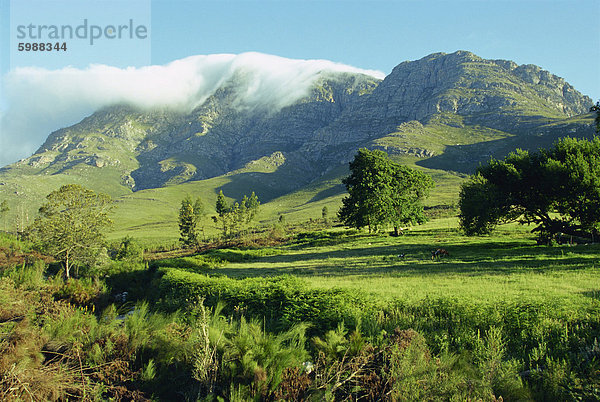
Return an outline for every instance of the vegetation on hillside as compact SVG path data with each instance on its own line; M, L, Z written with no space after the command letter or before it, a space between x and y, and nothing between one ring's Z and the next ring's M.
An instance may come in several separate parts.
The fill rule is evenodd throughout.
M104 240L110 199L76 185L64 186L50 194L33 226L36 242L0 233L0 400L456 400L598 400L600 396L600 296L600 245L572 243L540 248L521 225L506 225L485 236L465 237L459 231L453 207L446 204L450 190L442 186L426 210L419 202L433 182L426 175L389 161L382 151L360 150L351 169L349 196L365 207L364 216L356 219L379 227L431 220L396 237L344 228L330 219L327 196L310 195L310 219L300 224L281 219L250 231L243 230L257 220L260 203L255 193L234 203L221 192L216 196L214 220L223 236L201 241L198 233L204 211L201 201L169 192L183 241L170 245L141 244L129 235L109 245ZM533 182L568 185L569 196L536 204L553 206L552 220L573 217L578 225L594 221L597 209L584 207L595 195L598 172L594 157L599 140L586 142L566 139L548 151L515 154L488 169ZM469 203L480 208L494 206L496 197ZM449 256L432 261L431 251L442 247ZM85 269L69 274L73 258ZM513 179L511 192L528 188ZM65 246L84 246L69 252L65 261ZM480 196L496 195L478 187ZM63 262L67 267L68 281L61 272ZM521 167L538 167L534 175ZM547 167L556 177L542 174ZM464 188L475 185L475 177Z
M596 339L600 333L598 286L598 246L537 247L518 226L490 238L466 240L452 227L434 221L399 238L337 229L298 233L286 244L253 249L213 249L194 256L144 263L124 251L85 275L65 283L53 264L44 263L31 251L33 245L4 235L0 242L1 253L22 256L19 262L5 264L1 271L0 312L3 326L0 365L0 392L4 400L32 399L198 400L209 396L237 400L363 399L448 400L593 400L598 397L600 352ZM451 258L433 263L427 254L432 244L451 250ZM114 250L136 249L130 238ZM496 291L495 295L482 299L480 292ZM391 284L399 290L385 297Z
M488 165L480 166L470 180L462 186L459 203L461 226L467 234L476 234L489 233L498 223L514 221L538 225L532 230L538 233L539 241L545 243L558 240L561 234L598 241L600 237L600 137L589 140L579 140L567 137L557 142L553 148L536 152L516 151L501 161L492 159Z
M180 241L184 247L190 247L197 246L199 243L198 233L201 219L204 214L204 206L199 196L193 203L191 197L188 196L182 200L179 212L179 221Z
M260 205L260 201L253 191L250 197L244 195L240 203L236 202L230 205L221 190L217 196L215 208L217 215L211 218L222 231L223 238L230 238L238 234L247 225L254 220Z

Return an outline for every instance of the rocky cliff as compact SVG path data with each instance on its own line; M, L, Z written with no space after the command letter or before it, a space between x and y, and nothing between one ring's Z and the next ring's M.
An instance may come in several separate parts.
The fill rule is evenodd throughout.
M360 146L380 147L393 154L413 156L437 167L458 170L472 168L480 160L515 146L526 147L531 136L551 133L588 135L593 131L587 122L572 118L587 112L593 100L582 95L562 79L532 65L519 66L509 61L483 59L469 52L460 51L452 54L433 54L419 60L400 63L383 81L357 73L323 73L305 96L284 108L271 108L266 105L245 105L238 102L240 91L248 91L246 77L238 75L227 81L199 106L190 112L167 110L139 110L127 105L116 105L96 112L76 125L53 132L35 154L0 171L0 179L11 176L71 174L90 178L90 183L100 176L123 189L138 190L204 179L273 162L277 171L286 171L285 179L275 184L282 194L311 181L331 168L347 162ZM442 154L457 155L455 146L479 143L478 153L452 159L439 159ZM503 148L496 142L512 138Z

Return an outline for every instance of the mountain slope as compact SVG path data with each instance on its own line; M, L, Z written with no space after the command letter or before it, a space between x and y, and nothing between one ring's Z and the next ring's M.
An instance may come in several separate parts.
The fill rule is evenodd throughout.
M589 136L593 134L591 115L586 114L592 102L563 80L535 66L520 66L508 61L482 59L468 52L460 51L452 54L436 53L415 61L400 63L383 81L358 73L322 71L303 96L284 107L276 107L274 99L252 104L243 103L244 95L252 91L254 82L247 72L240 71L229 78L199 106L192 110L142 110L126 105L115 105L99 111L72 126L53 132L33 156L0 170L0 197L10 199L14 215L19 208L33 212L45 195L63 183L76 182L120 198L134 192L209 180L198 188L209 198L219 189L234 197L255 190L263 202L316 188L310 183L323 182L332 191L318 186L323 194L339 194L339 178L344 175L346 165L359 147L382 148L396 158L424 168L469 173L479 163L493 156L500 157L517 148L535 148L548 145L562 135ZM138 199L143 211L143 196Z

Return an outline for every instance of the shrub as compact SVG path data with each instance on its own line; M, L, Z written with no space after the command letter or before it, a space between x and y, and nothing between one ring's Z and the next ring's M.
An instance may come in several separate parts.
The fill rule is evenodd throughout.
M22 287L27 290L38 289L43 286L45 277L44 276L46 265L42 260L37 260L32 264L27 266L25 262L18 265L14 265L6 268L1 272L1 276L11 278L16 286Z
M353 327L357 325L362 314L373 313L380 306L367 296L340 289L310 289L300 279L290 276L284 276L265 278L249 278L238 280L227 278L217 278L175 269L160 269L158 274L162 275L158 281L158 296L163 307L168 311L188 308L189 304L199 298L203 298L208 306L215 306L219 302L226 303L226 313L232 314L235 308L243 308L249 316L262 317L276 329L288 329L301 322L312 322L311 334L322 333L337 326L342 321Z
M143 248L134 238L130 236L125 236L118 244L114 244L110 247L109 252L111 258L122 261L122 260L134 262L141 262L143 258Z
M84 278L82 279L71 279L61 284L59 288L54 293L55 298L61 300L65 300L70 303L92 309L92 313L97 306L106 304L108 299L108 289L105 283L97 279Z

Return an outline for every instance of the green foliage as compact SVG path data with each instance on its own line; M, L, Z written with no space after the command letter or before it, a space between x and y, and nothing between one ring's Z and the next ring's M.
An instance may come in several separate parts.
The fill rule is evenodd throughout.
M310 322L314 325L310 330L317 333L336 327L337 323L342 321L355 326L360 312L373 311L379 306L376 301L368 297L339 289L324 290L307 288L302 281L292 277L254 278L239 280L217 277L212 277L171 268L161 268L158 296L162 301L162 305L168 312L188 308L189 301L203 298L208 306L214 306L223 301L231 314L237 308L243 308L249 316L263 317L275 328L289 328L293 325L302 322Z
M223 238L232 237L238 233L243 227L251 222L255 217L261 204L254 192L252 192L250 197L244 195L240 204L236 202L230 206L221 190L217 197L215 208L218 215L211 217L221 230Z
M466 235L486 234L490 233L498 223L508 221L512 218L518 217L518 212L511 213L509 206L501 204L501 192L497 187L490 185L487 179L479 173L470 177L469 181L462 185L460 192L459 201L461 227Z
M4 231L7 231L6 220L6 215L10 210L8 203L6 200L3 200L0 204L0 217L1 215L4 219Z
M225 261L222 260L220 254L209 253L187 257L176 258L160 260L159 262L153 262L151 265L152 268L157 267L164 267L175 268L185 270L192 272L198 272L203 273L204 271L224 266Z
M595 122L596 126L596 133L600 133L600 101L598 101L595 105L590 108L590 112L596 112Z
M27 400L27 389L45 400L77 397L81 399L168 399L174 395L187 400L236 397L241 400L380 399L383 394L394 400L491 400L592 400L597 399L599 346L595 338L600 328L597 301L591 299L591 309L573 310L549 298L534 302L529 297L487 304L445 296L411 300L374 298L359 290L315 289L295 277L234 279L199 275L171 267L159 268L154 278L146 277L144 283L150 297L154 286L159 286L162 303L127 304L119 311L112 305L96 317L86 295L105 292L91 280L47 281L43 275L43 264L4 269L5 277L0 279L0 318L3 322L0 346L0 395ZM285 252L298 253L305 247L313 259L332 246L347 253L352 244L374 243L367 253L377 253L392 239L396 250L399 239L353 233L335 237L329 232L305 235L291 247L281 246L273 250L213 250L211 254L164 261L165 266L191 265L197 257L233 261L238 271L243 263L254 264L286 257ZM117 268L134 269L129 261L111 261L110 275L121 276ZM469 244L461 251L481 249L486 258L495 257L493 247ZM185 312L172 315L152 311L157 306ZM307 330L316 335L309 350L305 335ZM463 257L469 265L484 263L470 255ZM424 280L434 282L441 271L429 273ZM407 245L425 239L408 234ZM212 312L205 308L201 295L207 295L206 303L215 307ZM388 269L386 282L396 280ZM528 257L522 246L517 255ZM503 272L495 270L496 283ZM398 283L410 278L402 275ZM315 324L308 330L306 321ZM455 267L455 275L464 280ZM224 310L219 300L227 302Z
M323 206L322 210L321 211L321 215L324 223L327 224L329 223L329 212L327 206Z
M503 160L491 160L488 165L479 167L477 172L461 189L459 205L461 210L460 217L462 229L469 235L488 233L499 223L517 220L523 223L533 223L539 225L533 230L539 232L538 237L542 242L548 242L560 233L596 240L599 240L600 218L600 165L600 137L589 141L570 138L564 138L555 144L553 148L535 153L520 151L511 154Z
M150 359L148 363L142 370L140 377L141 380L146 382L154 380L156 376L156 366L153 359Z
M197 198L193 203L191 197L188 196L182 200L179 212L179 219L180 241L185 247L190 247L197 246L198 242L199 242L198 235L199 224L201 219L204 214L204 207L200 198Z
M218 215L221 216L228 212L230 208L230 207L222 191L223 190L220 190L217 196L216 205L215 209Z
M144 251L142 247L134 238L130 236L125 236L117 246L113 246L113 250L111 250L112 257L117 260L122 261L138 262L142 261Z
M390 161L386 153L379 150L370 151L363 148L358 153L350 164L351 175L343 180L349 195L342 200L343 205L338 213L339 217L345 224L358 228L369 226L369 231L392 224L396 228L401 225L422 223L426 221L421 202L428 194L428 190L434 186L432 179L422 173Z
M516 374L523 369L517 360L505 360L506 356L506 342L503 338L503 330L499 327L491 326L486 332L484 338L478 337L475 343L473 351L474 362L479 368L483 375L484 382L491 387L496 395L502 395L504 399L515 400L521 400L530 398L523 384L521 378Z
M96 279L84 278L80 279L74 279L61 284L54 292L53 296L58 300L66 300L75 305L88 307L89 308L95 308L96 305L106 305L108 290L105 283Z
M5 267L0 273L0 277L6 277L11 279L15 285L23 288L27 290L38 289L44 282L45 278L44 274L47 266L42 261L38 260L31 265L27 265L24 263L20 265L15 265L11 267Z
M286 331L276 334L272 334L264 331L261 322L252 320L248 321L243 317L231 327L232 333L226 338L222 356L223 374L241 384L249 386L253 389L255 394L267 397L273 394L283 380L283 374L286 369L300 366L307 358L308 354L304 348L305 342L305 333L307 328L306 324L298 324Z
M93 264L105 242L105 237L103 230L112 223L107 214L112 208L112 200L108 195L96 193L79 185L72 184L63 186L48 195L46 203L41 206L39 210L40 215L29 229L30 234L45 252L49 253L64 264L66 277L70 277L70 270L72 265Z

